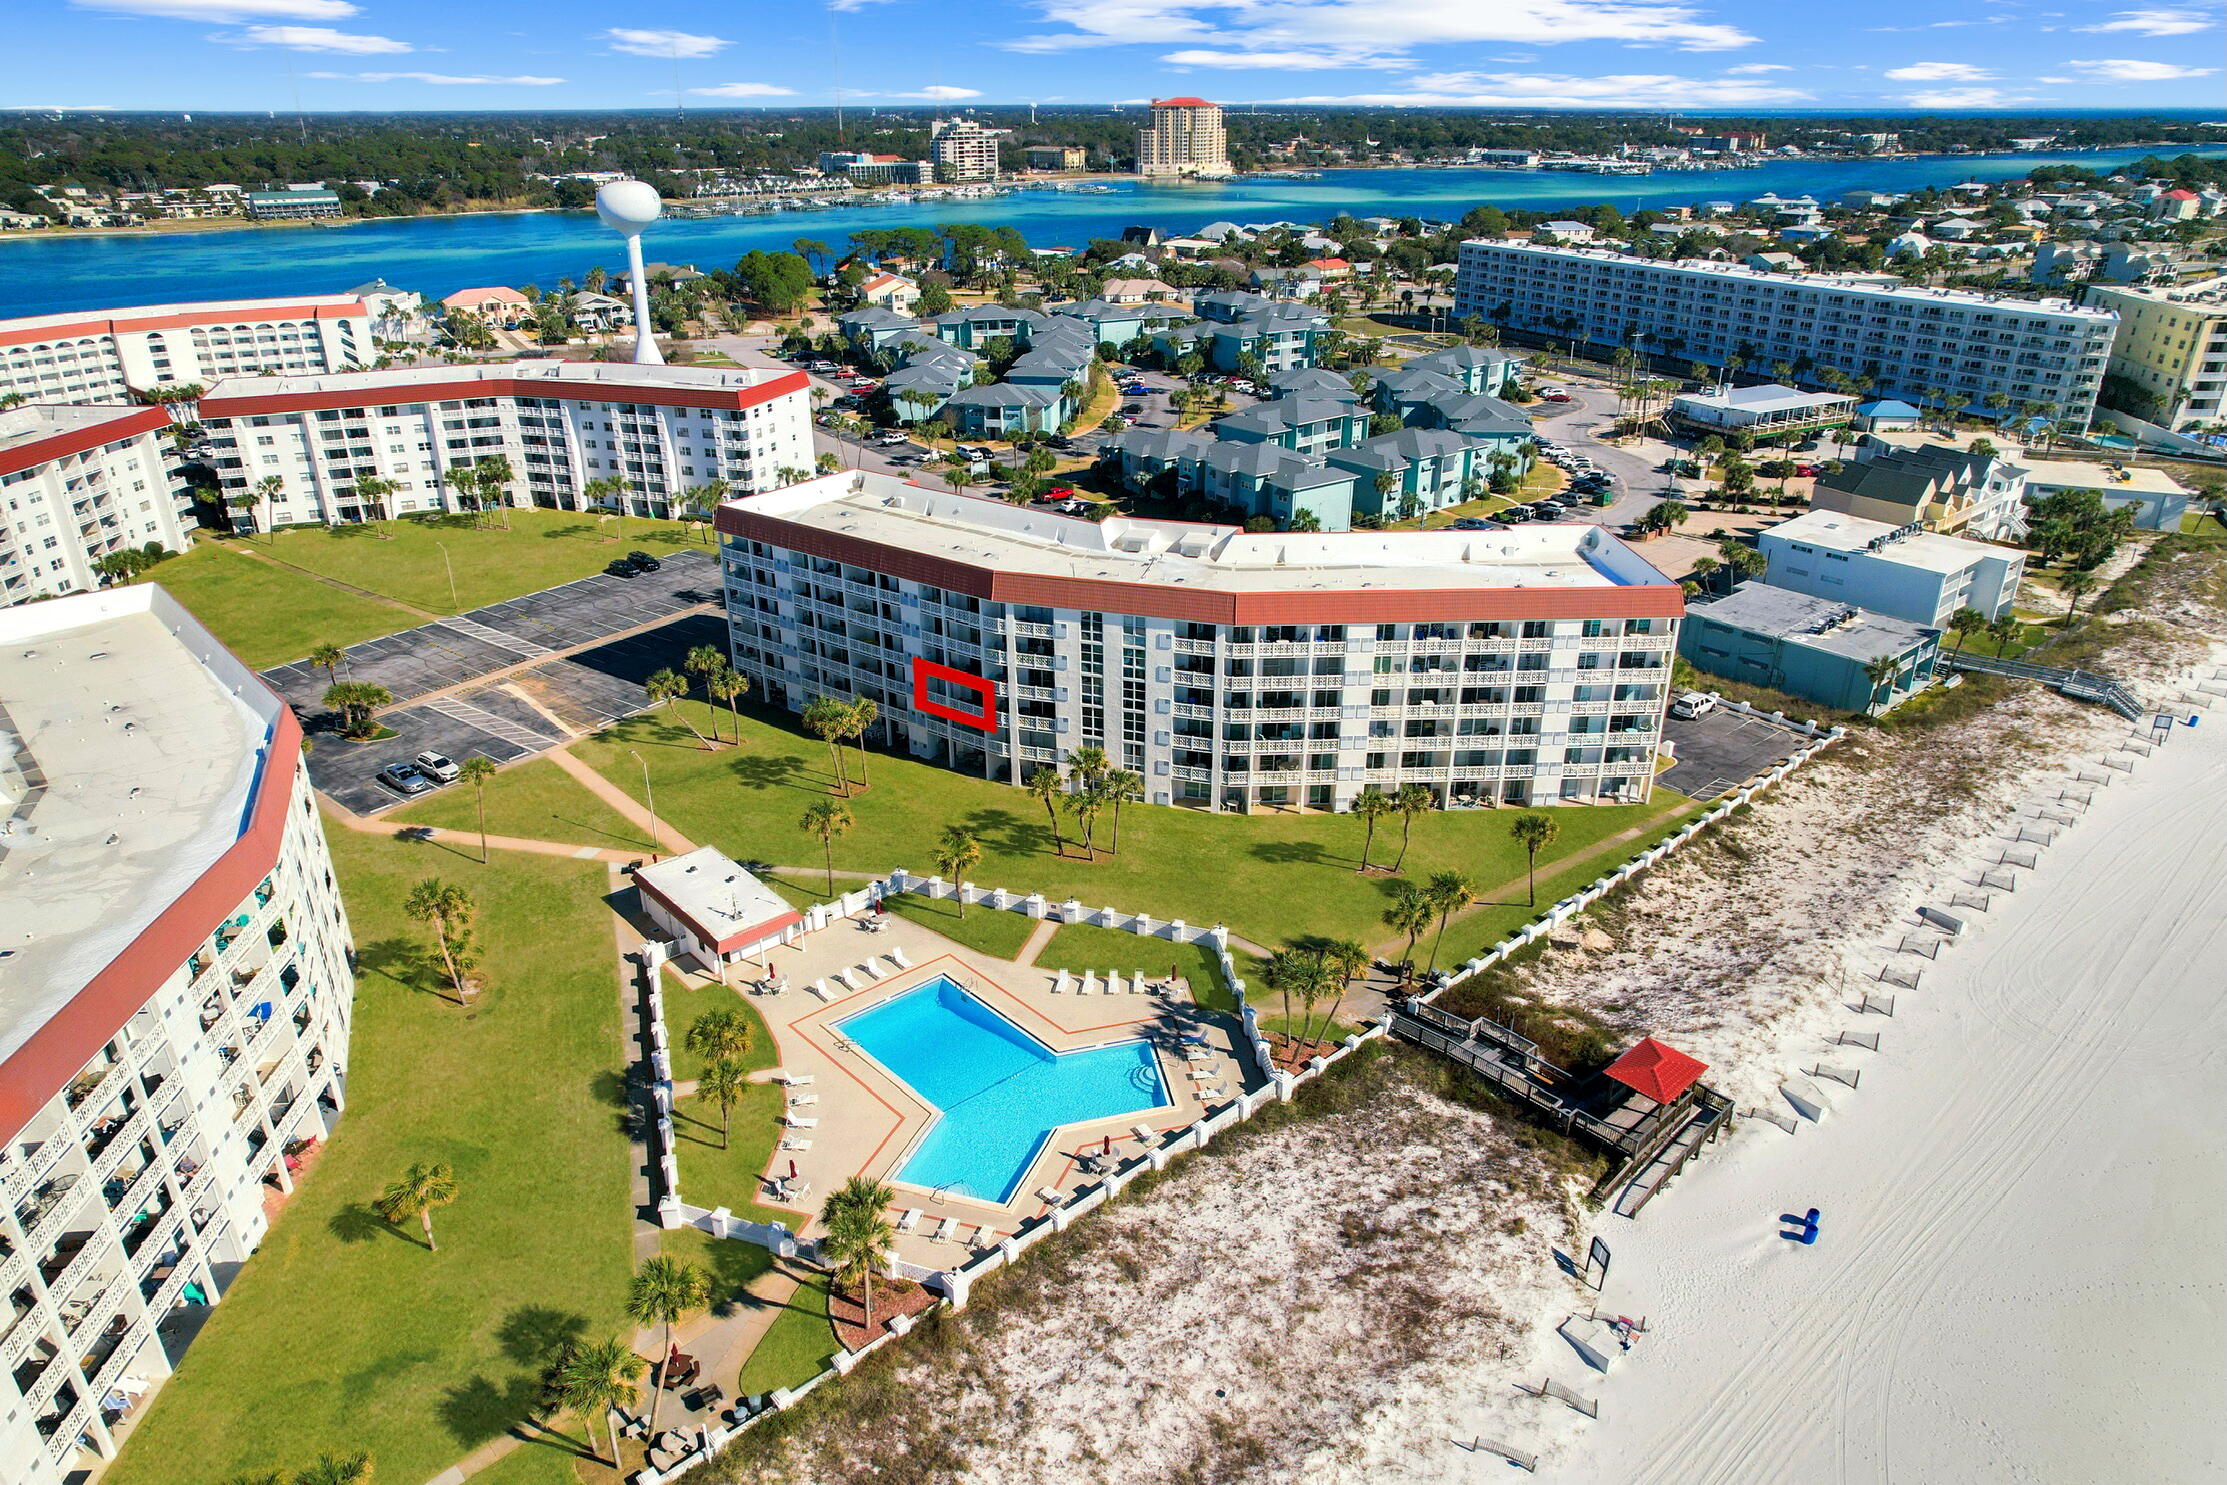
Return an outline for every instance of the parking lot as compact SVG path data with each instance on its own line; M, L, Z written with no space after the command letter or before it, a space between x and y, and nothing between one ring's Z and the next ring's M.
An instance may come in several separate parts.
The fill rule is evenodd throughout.
M1805 734L1758 717L1719 708L1695 719L1666 718L1664 739L1674 745L1678 762L1659 777L1663 785L1701 801L1714 800L1748 778L1780 762L1809 740Z
M364 744L343 741L321 699L330 679L322 668L298 662L263 674L294 705L317 744L308 758L312 780L321 791L352 812L374 813L403 801L400 795L376 779L381 770L430 750L459 762L478 754L503 764L540 752L642 708L645 677L660 667L677 666L689 647L705 643L725 648L724 617L695 610L720 599L716 559L706 551L665 557L660 571L625 580L601 574L349 648L340 677L386 686L397 703L379 717L395 736Z

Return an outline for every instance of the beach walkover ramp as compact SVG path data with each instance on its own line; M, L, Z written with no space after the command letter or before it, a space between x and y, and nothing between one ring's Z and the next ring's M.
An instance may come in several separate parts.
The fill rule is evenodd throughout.
M1633 1216L1701 1147L1729 1124L1731 1103L1699 1081L1707 1066L1660 1041L1646 1037L1599 1074L1577 1077L1540 1056L1534 1043L1489 1018L1467 1020L1425 1003L1409 1001L1392 1010L1388 1028L1393 1036L1436 1052L1477 1074L1547 1125L1601 1148L1616 1160L1612 1170L1594 1189L1596 1199L1618 1190L1617 1211Z

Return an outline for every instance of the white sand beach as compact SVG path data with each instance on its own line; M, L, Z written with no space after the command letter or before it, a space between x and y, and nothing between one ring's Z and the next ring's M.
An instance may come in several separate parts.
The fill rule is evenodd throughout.
M2218 1480L2227 1472L2227 1351L2217 1332L2227 1305L2227 972L2227 719L2215 713L2118 779L1975 926L1899 997L1895 1016L1842 1019L1883 1035L1877 1054L1834 1047L1823 1060L1862 1071L1855 1091L1818 1078L1832 1109L1791 1136L1755 1119L1633 1222L1595 1221L1616 1251L1602 1310L1646 1318L1649 1333L1599 1386L1601 1421L1563 1428L1540 1476L1574 1482ZM1821 1237L1811 1248L1781 1240L1777 1214L1821 1209Z

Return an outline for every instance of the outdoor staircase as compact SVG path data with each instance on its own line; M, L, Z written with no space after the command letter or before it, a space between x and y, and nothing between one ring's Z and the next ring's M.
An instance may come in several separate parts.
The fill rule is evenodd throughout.
M2128 721L2138 721L2146 714L2142 702L2125 684L2110 676L2069 668L2044 666L1953 651L1942 653L1941 662L1953 669L2038 681L2071 698L2107 706Z

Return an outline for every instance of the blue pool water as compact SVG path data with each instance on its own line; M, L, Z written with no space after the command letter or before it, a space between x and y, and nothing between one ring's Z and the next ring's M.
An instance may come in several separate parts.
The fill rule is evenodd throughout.
M1051 1133L1061 1126L1168 1107L1171 1101L1148 1044L1133 1040L1059 1054L943 976L837 1025L847 1037L941 1113L895 1177L909 1184L1000 1203L1011 1196Z

